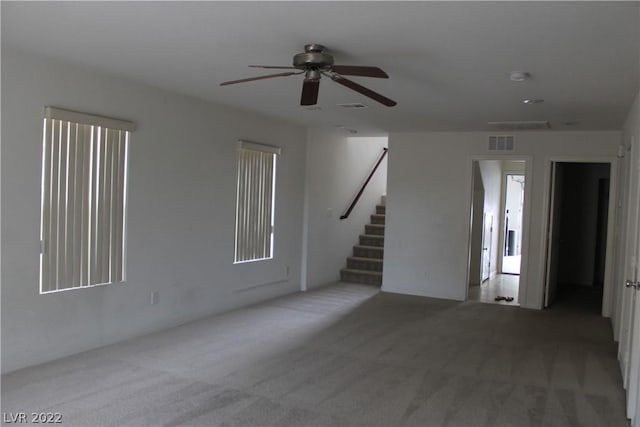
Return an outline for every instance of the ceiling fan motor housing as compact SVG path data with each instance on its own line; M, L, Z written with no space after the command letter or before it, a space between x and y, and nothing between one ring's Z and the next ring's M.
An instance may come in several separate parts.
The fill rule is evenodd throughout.
M332 56L324 52L325 50L324 46L315 44L305 45L305 52L297 54L293 58L293 66L297 68L307 70L311 69L322 70L327 70L334 64L334 60Z

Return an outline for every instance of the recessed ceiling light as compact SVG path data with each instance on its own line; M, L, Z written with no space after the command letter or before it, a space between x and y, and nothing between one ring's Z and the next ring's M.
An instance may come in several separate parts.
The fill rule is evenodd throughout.
M340 129L352 134L356 134L359 132L355 129L345 127L347 126L341 125L335 125L336 128Z
M522 71L512 71L510 74L510 79L511 81L520 82L524 81L530 78L530 74L528 72Z
M527 105L540 103L544 102L544 99L524 99L522 102Z

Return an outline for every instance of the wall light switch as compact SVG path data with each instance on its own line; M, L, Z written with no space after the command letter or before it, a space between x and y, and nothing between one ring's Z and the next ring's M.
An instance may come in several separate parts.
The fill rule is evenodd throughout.
M154 305L158 304L159 300L159 292L157 291L152 291L151 294L150 298L150 302L153 306Z

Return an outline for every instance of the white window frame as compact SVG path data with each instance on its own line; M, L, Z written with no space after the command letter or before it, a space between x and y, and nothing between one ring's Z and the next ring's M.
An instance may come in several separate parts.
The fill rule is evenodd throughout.
M237 145L236 213L234 248L234 264L260 261L272 259L274 255L275 201L277 166L277 158L281 153L281 148L275 146L240 140Z
M126 221L128 174L128 155L130 134L135 128L134 124L127 121L67 110L55 107L46 107L43 122L41 194L40 260L39 289L42 294L123 282L126 278Z

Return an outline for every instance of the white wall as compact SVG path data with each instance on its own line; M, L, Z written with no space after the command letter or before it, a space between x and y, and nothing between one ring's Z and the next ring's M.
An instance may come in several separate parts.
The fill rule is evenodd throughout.
M364 233L364 225L370 222L370 215L375 212L375 205L380 203L380 196L386 192L387 170L387 159L391 153L382 162L350 216L344 220L339 219L350 203L388 142L387 137L348 137L339 129L328 130L312 129L309 133L307 156L307 205L305 210L307 215L306 286L310 288L339 280L340 269L346 267L346 258L352 254L352 247L358 243L358 236Z
M465 298L469 228L469 206L471 198L471 162L473 156L484 156L491 154L486 150L488 133L478 132L456 133L392 133L389 138L390 152L388 171L387 226L386 235L383 291L461 300ZM551 156L580 156L586 158L615 158L620 138L620 132L546 132L521 132L515 134L516 148L512 155L528 157L532 160L527 186L531 186L531 209L529 246L522 249L529 262L523 269L521 278L527 285L519 297L524 307L540 308L543 294L540 256L543 232L542 209L548 162Z
M94 72L2 49L2 371L5 372L110 343L299 289L306 131L307 130L98 74ZM131 140L127 260L127 283L44 295L38 295L38 277L40 173L43 108L49 105L129 119L139 125ZM235 148L239 137L284 147L277 171L275 260L233 266L235 174ZM159 291L159 305L149 305L151 291Z

